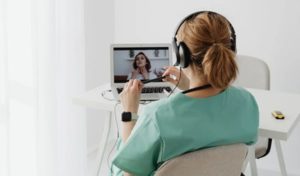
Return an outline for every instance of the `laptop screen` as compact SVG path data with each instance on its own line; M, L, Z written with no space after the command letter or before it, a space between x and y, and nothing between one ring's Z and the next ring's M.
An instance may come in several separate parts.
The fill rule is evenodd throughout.
M131 79L135 79L144 80L153 79L159 77L161 77L164 71L164 67L170 65L170 46L166 44L166 45L155 46L155 45L140 44L135 46L132 46L124 44L124 46L118 45L112 47L113 70L113 77L114 83L124 83ZM161 80L156 82L162 82Z

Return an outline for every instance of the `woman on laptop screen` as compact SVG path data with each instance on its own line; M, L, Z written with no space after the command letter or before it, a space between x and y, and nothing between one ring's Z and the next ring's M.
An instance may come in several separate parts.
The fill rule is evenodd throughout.
M132 79L145 80L152 79L156 78L156 76L151 70L151 65L150 61L146 55L142 52L139 52L135 57L133 62L132 64L133 68L131 72L131 73L128 74L128 80Z
M173 66L167 67L162 76L166 76L164 80L178 87L181 91L170 96L148 104L138 114L141 91L144 85L137 77L130 79L125 85L120 97L124 112L122 114L122 129L115 156L112 162L111 176L153 176L158 168L165 162L177 156L193 151L218 146L237 143L254 144L257 140L259 116L258 106L253 96L245 89L233 86L232 83L237 75L238 68L235 60L236 52L236 41L234 29L228 20L223 16L217 13L209 11L201 11L191 14L182 20L177 29L173 39L173 45L176 56L178 68ZM143 74L147 78L149 71L145 65L143 70L137 70L133 75ZM143 65L141 61L136 61L137 65Z

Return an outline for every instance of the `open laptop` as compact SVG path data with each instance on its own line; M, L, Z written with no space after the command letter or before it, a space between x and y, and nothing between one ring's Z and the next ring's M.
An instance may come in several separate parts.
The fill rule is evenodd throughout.
M116 100L119 100L119 95L122 91L125 83L131 79L138 79L143 81L151 79L159 78L164 71L163 67L171 65L172 59L171 44L111 44L111 86L113 95ZM156 80L156 81L145 84L141 96L141 100L157 100L167 96L165 91L170 92L172 88L170 84L161 80ZM151 67L148 66L151 65Z

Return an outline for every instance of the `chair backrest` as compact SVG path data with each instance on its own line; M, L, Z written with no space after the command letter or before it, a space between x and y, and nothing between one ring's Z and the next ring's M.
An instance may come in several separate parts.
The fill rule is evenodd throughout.
M227 145L214 147L200 150L189 153L176 157L165 162L156 172L155 176L214 176L218 175L227 176L240 176L242 168L243 163L248 149L245 144L233 144L231 145Z
M238 65L239 71L238 77L237 78L233 84L239 86L245 87L248 88L252 88L268 90L270 89L270 73L268 65L265 62L258 58L250 56L242 55L237 55L236 59ZM272 140L270 139L263 138L259 138L256 144L255 145L255 154L256 158L260 158L268 154L271 148L271 144Z
M261 89L269 90L270 88L270 73L268 65L263 61L260 59L254 57L243 55L237 55L236 60L238 65L239 71L238 77L237 78L234 83L234 85L242 86L243 87Z

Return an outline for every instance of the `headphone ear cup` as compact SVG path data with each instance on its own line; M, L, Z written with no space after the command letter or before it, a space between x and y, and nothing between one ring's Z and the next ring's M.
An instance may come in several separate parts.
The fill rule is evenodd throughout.
M231 39L231 50L235 52L236 52L236 45L234 39Z
M176 66L180 65L180 61L179 48L178 50L179 46L177 46L176 38L173 38L173 42L172 42L174 53L175 51L176 59L176 63L173 65Z
M178 48L178 49L180 64L179 63L180 67L184 68L188 67L190 60L191 55L189 50L185 43L184 42L180 42Z

